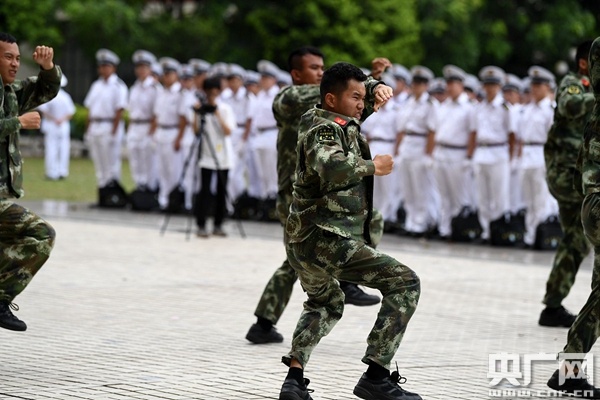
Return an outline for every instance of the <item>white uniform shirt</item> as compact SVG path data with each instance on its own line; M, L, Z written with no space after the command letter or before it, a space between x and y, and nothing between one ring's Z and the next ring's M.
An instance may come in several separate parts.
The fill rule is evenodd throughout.
M231 168L231 162L225 136L222 130L221 125L214 113L207 113L204 118L204 127L201 146L201 153L198 165L202 168L210 169L214 170L218 169L222 170ZM218 101L217 108L220 115L225 124L232 130L236 128L236 119L232 108L226 102Z
M128 107L129 120L147 121L150 122L153 115L154 106L160 86L151 75L143 81L136 80L130 89Z
M552 102L548 96L537 103L531 102L523 107L522 117L518 126L518 134L523 143L521 162L521 168L536 168L545 166L543 146L547 140L548 132L553 122L554 110Z
M399 148L399 154L403 157L412 157L425 155L427 134L435 128L434 118L439 102L427 93L423 93L419 99L412 96L402 105L397 116L396 125L396 131L405 133ZM417 134L422 136L414 135Z
M109 121L114 118L118 110L125 109L127 105L128 89L124 83L116 74L112 74L107 80L100 78L93 83L84 100L84 106L88 108L90 121L90 130L95 130L95 125L99 125L102 130L112 129L112 121ZM107 121L102 121L94 122L94 119L101 119Z
M277 85L275 85L266 91L262 90L258 93L254 102L251 112L252 124L256 130L260 131L268 128L277 129L276 122L272 109L274 99L280 89Z
M377 140L394 143L396 139L395 123L397 112L396 106L392 102L388 102L375 113L371 114L361 125L361 130L369 140Z
M245 126L247 120L250 116L250 111L252 106L253 96L249 96L246 88L241 86L235 94L230 89L227 95L221 97L223 102L227 103L232 109L236 119L236 123L239 128Z
M457 156L464 157L472 128L471 121L471 116L473 108L473 103L471 103L466 93L461 93L455 101L449 97L440 104L437 108L434 118L434 126L436 148L436 158L447 159L437 150L445 147L439 146L444 144L452 146L464 147L464 153L457 150L452 150Z
M41 112L49 116L53 119L63 119L68 116L72 116L75 112L75 106L71 97L67 92L62 89L60 89L56 97L47 103L43 104L37 108ZM47 118L43 118L41 124L40 130L46 134L53 131L58 125L53 121ZM69 124L69 120L65 120L62 124Z
M199 100L196 95L196 91L193 89L182 89L180 95L180 99L177 112L180 117L185 117L187 124L184 130L184 135L182 140L182 144L188 146L192 144L194 139L194 132L195 128L194 125L196 112L194 111L194 107L199 105Z
M178 109L181 97L181 83L176 82L168 88L164 87L159 91L154 107L154 114L156 117L157 129L170 129L177 128L179 124L179 118Z
M499 93L490 103L486 100L481 101L474 109L472 115L472 125L473 129L476 133L476 142L477 144L473 158L474 163L495 163L502 160L508 160L509 156L508 151L508 141L512 126L511 119L511 112L501 93ZM485 147L490 144L506 144L506 146L497 146Z

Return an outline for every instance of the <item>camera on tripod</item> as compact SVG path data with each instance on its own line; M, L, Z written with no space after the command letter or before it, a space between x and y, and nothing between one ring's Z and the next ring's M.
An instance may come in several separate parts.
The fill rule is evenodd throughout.
M194 111L199 114L204 115L208 114L212 114L216 111L217 107L216 105L212 105L205 103L200 103L202 104L198 107L194 107Z

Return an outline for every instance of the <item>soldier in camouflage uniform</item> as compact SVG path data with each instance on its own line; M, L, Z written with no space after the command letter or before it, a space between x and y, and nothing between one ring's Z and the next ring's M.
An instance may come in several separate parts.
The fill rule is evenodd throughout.
M278 186L277 201L277 214L283 226L286 222L292 198L292 186L296 163L296 150L298 127L302 115L319 102L320 96L319 85L323 72L323 55L319 49L312 47L302 47L291 52L288 58L288 65L294 84L283 89L276 96L273 105L273 111L279 130L277 145L278 158L277 163ZM271 277L264 290L254 314L257 318L257 322L253 324L247 334L246 339L256 344L281 342L283 337L274 327L288 304L297 275L286 259ZM356 284L348 282L341 283L345 296L345 302L357 305L370 305L379 303L379 297L363 292ZM379 231L378 238L382 236L383 226L382 214L378 213L373 222ZM385 68L379 59L375 59L373 68L377 77ZM367 83L368 90L373 88L380 82L371 78Z
M581 218L585 235L594 248L594 265L590 296L575 320L568 333L567 343L563 350L564 357L568 359L568 354L578 353L572 361L580 361L584 354L589 352L600 335L600 37L593 42L589 54L589 75L591 79L591 88L595 97L591 97L593 106L588 122L584 129L582 146L577 163L576 182L578 189L583 189L584 198L582 203ZM555 390L565 391L577 397L600 399L600 389L595 387L588 383L585 374L594 374L594 371L573 371L575 376L566 375L562 386L560 382L559 370L557 370L548 382L548 386ZM587 101L584 107L589 110ZM567 369L563 364L560 368ZM590 95L585 97L590 100Z
M22 197L24 193L22 186L22 162L19 145L19 129L36 129L40 127L40 115L32 110L55 97L60 89L61 73L60 68L53 63L53 49L45 46L37 46L32 58L41 68L38 76L16 81L16 75L20 65L20 52L15 38L5 33L0 33L0 76L2 81L0 101L0 175L0 327L16 331L23 331L27 328L25 323L12 314L11 309L19 310L12 302L17 295L22 292L48 258L54 243L55 233L52 227L32 212L14 203L9 199Z
M576 57L578 73L570 73L563 78L558 88L556 100L557 104L554 115L554 122L548 134L548 138L544 148L544 154L547 172L547 179L549 190L559 203L559 219L563 233L563 237L558 246L546 287L546 293L542 302L546 305L539 318L539 324L543 326L570 327L576 318L560 304L568 294L574 283L576 274L583 260L589 253L590 247L585 237L581 221L581 209L583 198L579 189L572 186L577 156L583 140L583 130L589 116L593 99L588 77L588 55L591 41L587 41L578 46Z
M371 247L370 221L372 217L373 175L387 175L392 171L393 163L391 155L378 155L372 159L367 141L360 133L360 121L392 97L392 89L384 85L375 86L375 108L365 108L365 103L370 103L364 83L367 79L360 69L348 63L336 63L324 73L321 85L321 105L310 110L302 116L298 133L296 180L293 185L293 200L286 226L288 260L296 272L308 297L294 333L291 351L281 359L290 369L281 389L279 399L311 399L303 373L312 351L323 337L327 335L342 316L344 305L344 295L337 280L345 280L380 290L383 295L382 305L373 328L368 338L368 347L362 361L370 366L354 388L354 394L363 399L389 399L418 400L420 396L403 390L398 384L401 378L397 371L390 375L389 366L397 350L410 319L416 308L420 293L419 277L408 267Z

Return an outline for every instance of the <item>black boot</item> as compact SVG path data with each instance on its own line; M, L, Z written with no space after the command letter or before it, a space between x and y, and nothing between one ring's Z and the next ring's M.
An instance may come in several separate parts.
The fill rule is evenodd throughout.
M596 388L588 383L587 379L583 378L576 379L574 378L566 379L562 385L559 384L559 370L556 370L547 383L548 387L555 390L572 395L572 397L588 399L600 399L600 389Z
M246 336L246 339L253 343L257 344L276 343L281 343L283 340L283 336L278 332L274 326L271 326L270 329L266 330L257 323L256 323L251 326Z
M379 380L369 378L366 373L363 374L354 389L353 394L360 398L367 400L422 400L420 395L405 390L398 384L406 382L406 378L400 376L398 372L394 370L389 377Z
M546 307L541 313L539 320L539 325L543 326L552 327L564 327L569 328L575 322L576 316L572 314L562 306L555 308Z
M356 284L348 282L340 282L340 286L345 295L345 304L350 304L358 306L366 306L378 304L380 302L380 298L377 296L368 294L361 289Z
M296 379L290 378L286 378L282 386L279 397L279 400L313 400L310 394L314 391L311 389L307 389L307 387L310 382L311 381L305 378L303 384L300 384Z
M19 308L16 304L4 302L0 302L0 327L10 330L17 331L25 331L27 328L26 324L14 315L11 310L18 311Z

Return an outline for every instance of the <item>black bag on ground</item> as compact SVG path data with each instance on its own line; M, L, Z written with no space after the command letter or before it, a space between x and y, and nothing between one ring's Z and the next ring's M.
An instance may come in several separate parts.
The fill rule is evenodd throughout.
M563 233L557 216L553 215L537 226L536 231L536 235L534 244L534 248L540 250L555 250L563 236Z
M129 196L132 210L141 211L151 211L155 210L159 208L158 197L157 192L148 189L144 189L136 188Z
M451 220L451 240L458 242L468 242L480 237L482 230L478 217L477 212L469 206L465 206L461 209L460 213Z
M181 213L185 211L185 190L182 185L178 184L175 188L170 191L168 198L168 202L166 210L168 213L175 214Z
M235 201L233 205L234 209L233 213L233 217L237 219L248 220L257 218L259 199L249 196L245 191Z
M98 189L98 195L99 199L98 204L99 207L112 208L121 208L125 207L128 203L128 197L125 191L118 181L113 180L103 187Z
M260 201L259 200L258 220L266 222L279 222L279 220L276 208L276 199L271 198Z
M510 213L507 213L496 220L490 222L490 244L497 246L515 246L523 244L524 229L521 223L516 218L512 217Z

